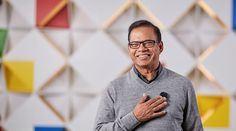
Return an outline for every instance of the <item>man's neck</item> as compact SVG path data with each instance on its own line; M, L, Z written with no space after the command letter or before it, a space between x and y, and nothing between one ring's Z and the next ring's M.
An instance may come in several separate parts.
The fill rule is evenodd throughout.
M146 78L146 79L150 81L151 80L155 77L157 72L156 71L157 67L158 69L159 64L156 66L148 67L144 67L136 66L135 64L135 67L142 76Z

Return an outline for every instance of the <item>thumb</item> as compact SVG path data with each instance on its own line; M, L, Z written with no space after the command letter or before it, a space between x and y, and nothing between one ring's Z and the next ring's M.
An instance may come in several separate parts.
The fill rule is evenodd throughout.
M140 104L145 102L147 98L147 96L144 92L143 95L140 99L139 102Z

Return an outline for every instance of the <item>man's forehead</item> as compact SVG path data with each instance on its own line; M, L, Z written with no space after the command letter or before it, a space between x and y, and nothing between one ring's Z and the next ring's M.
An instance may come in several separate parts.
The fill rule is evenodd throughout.
M136 28L132 30L130 35L130 39L135 39L133 38L137 39L141 39L142 37L142 39L146 37L149 38L153 38L151 39L156 38L156 36L154 32L154 29L150 27L139 27L137 28Z

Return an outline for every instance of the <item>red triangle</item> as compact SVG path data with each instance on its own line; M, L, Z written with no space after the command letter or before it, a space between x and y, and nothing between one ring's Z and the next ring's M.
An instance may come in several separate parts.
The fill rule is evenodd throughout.
M37 0L36 5L37 3L37 12L36 16L37 26L39 26L39 24L43 19L43 18L47 16L49 12L53 10L61 1L62 0ZM69 26L69 18L68 9L68 5L66 5L62 10L47 23L45 27L53 27L68 28Z

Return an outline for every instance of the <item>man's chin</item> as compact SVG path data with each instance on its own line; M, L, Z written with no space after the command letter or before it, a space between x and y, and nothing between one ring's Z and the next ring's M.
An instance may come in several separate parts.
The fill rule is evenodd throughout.
M151 65L147 64L141 63L143 64L137 64L136 66L140 67L141 68L147 68Z

